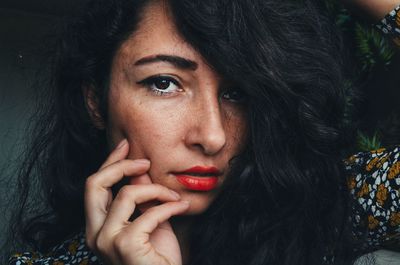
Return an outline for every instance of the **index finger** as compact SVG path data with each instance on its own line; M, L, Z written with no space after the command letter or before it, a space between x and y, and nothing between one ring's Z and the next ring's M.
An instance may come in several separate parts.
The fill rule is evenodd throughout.
M86 235L88 242L94 242L96 236L100 230L108 213L108 209L112 201L112 196L111 187L119 181L125 176L133 176L143 174L147 171L150 165L149 160L120 160L100 170L96 173L87 178L84 197L85 205L86 229Z
M128 154L129 150L129 145L127 139L123 139L115 148L109 155L106 160L102 165L100 168L100 170L118 161L126 158Z

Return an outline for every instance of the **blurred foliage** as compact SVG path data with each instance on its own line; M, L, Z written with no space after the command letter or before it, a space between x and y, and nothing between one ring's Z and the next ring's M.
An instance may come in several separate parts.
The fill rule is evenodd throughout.
M377 65L382 65L386 67L391 64L393 58L394 52L387 42L378 31L372 28L367 28L363 27L360 23L355 23L355 38L357 45L357 56L360 61L362 66L361 71L371 71Z
M360 151L364 151L375 150L381 148L382 146L378 136L378 133L376 133L372 136L366 136L366 135L359 131L357 135L357 149Z
M394 46L391 40L384 37L382 33L371 24L361 18L354 15L344 8L338 0L326 0L325 3L329 11L333 16L337 25L341 30L344 36L344 41L348 51L349 55L346 61L350 66L351 70L347 80L344 85L346 92L346 109L344 118L344 122L352 127L356 134L356 139L352 147L348 147L354 151L363 151L375 149L389 145L400 144L400 106L395 99L400 99L399 75L397 69L400 69L400 61L398 58L399 48Z

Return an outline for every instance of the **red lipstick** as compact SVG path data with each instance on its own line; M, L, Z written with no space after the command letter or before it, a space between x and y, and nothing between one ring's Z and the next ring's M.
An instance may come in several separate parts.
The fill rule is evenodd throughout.
M178 181L184 186L188 189L196 191L209 191L217 187L218 178L222 173L215 167L208 167L196 166L182 172L178 172L174 173L176 176Z

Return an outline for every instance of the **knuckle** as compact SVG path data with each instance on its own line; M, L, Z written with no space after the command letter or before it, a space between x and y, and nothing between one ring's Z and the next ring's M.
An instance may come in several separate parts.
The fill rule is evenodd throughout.
M124 159L120 160L119 160L113 163L112 165L116 167L122 167L126 164L126 160Z
M143 214L146 218L150 218L158 213L159 211L157 206L153 207L152 207L145 211L147 212L144 213Z
M96 174L94 174L90 176L86 179L85 184L85 189L88 190L89 190L96 186Z
M119 199L122 200L131 200L134 196L134 187L131 187L127 185L125 185L119 190L118 195Z
M125 162L124 163L125 159L121 159L123 160L119 160L112 163L104 167L102 170L110 171L111 169L111 171L120 170L120 168L124 166Z
M113 242L113 247L118 253L122 254L122 253L125 249L129 248L129 241L127 237L121 234L117 235L119 236L116 236L114 241Z
M109 241L107 239L101 232L96 239L95 242L95 248L98 252L103 253L107 253L108 251L108 246L107 242Z

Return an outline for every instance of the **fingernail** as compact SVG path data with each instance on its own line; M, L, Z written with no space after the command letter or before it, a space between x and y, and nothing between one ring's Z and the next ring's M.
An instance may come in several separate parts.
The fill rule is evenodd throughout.
M124 139L117 145L116 149L120 149L121 148L127 144L127 140L125 139Z
M147 159L138 159L133 161L136 163L141 164L146 164L146 165L150 164L150 161Z
M179 198L180 200L180 195L176 192L172 190L170 190L170 192L172 195L173 196L178 200Z

